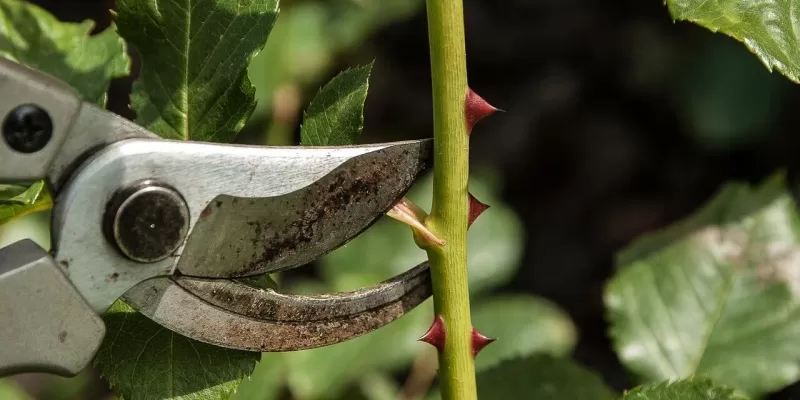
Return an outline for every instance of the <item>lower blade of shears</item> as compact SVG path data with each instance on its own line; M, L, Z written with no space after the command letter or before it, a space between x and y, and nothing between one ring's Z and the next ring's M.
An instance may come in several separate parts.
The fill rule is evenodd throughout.
M160 277L145 281L127 292L123 299L137 310L166 328L193 339L218 346L249 351L268 352L303 350L339 343L373 331L399 318L429 298L432 292L428 262L424 262L403 274L373 286L352 292L317 295L294 295L253 288L230 280L219 280L183 277Z

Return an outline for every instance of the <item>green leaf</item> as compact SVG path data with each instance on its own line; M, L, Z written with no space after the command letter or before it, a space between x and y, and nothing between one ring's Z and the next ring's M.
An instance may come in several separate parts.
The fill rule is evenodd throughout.
M718 31L728 35L745 44L748 49L758 56L769 71L776 69L794 82L800 83L800 37L796 35L796 23L793 16L800 12L800 3L787 0L718 0L713 2L705 0L666 0L670 13L674 19L694 22L714 32Z
M606 288L605 299L614 345L622 362L645 381L653 382L704 374L718 383L737 387L753 397L782 388L800 378L800 345L796 334L800 328L800 222L793 199L785 189L783 175L777 175L756 189L740 184L730 185L697 214L664 231L634 242L620 259L626 263Z
M252 371L261 354L250 352L230 350L188 339L161 326L140 314L121 301L117 301L108 311L104 317L108 332L94 362L119 396L127 400L152 399L175 399L188 400L211 399L227 399L233 394L247 372Z
M543 299L528 295L501 295L499 296L476 300L471 317L473 325L481 334L498 339L481 351L476 359L476 370L480 371L497 364L503 360L535 354L550 354L556 356L567 355L575 346L577 339L576 329L568 315L555 305Z
M326 146L349 145L354 144L363 129L363 110L367 95L369 83L369 79L373 63L366 66L350 69L339 74L321 89L305 112L301 129L301 141L302 145Z
M488 170L477 169L470 174L469 189L478 199L492 207L473 223L468 232L467 256L470 292L474 295L487 292L508 282L519 268L524 244L524 234L521 222L516 214L498 195L500 185ZM415 244L409 226L385 217L347 244L321 259L320 273L338 290L352 290L387 279L406 271L427 259L427 254ZM416 184L406 196L417 204L432 204L432 175L427 175Z
M52 199L43 181L39 181L27 187L18 185L8 185L0 184L0 225L7 223L17 218L33 213L49 209L52 205Z
M130 61L127 55L125 43L113 29L106 29L98 34L89 36L95 24L89 20L78 23L68 23L59 21L44 9L25 1L11 0L0 0L0 28L0 56L41 71L62 80L78 92L82 99L96 104L102 107L105 103L110 80L128 75L130 71Z
M747 397L737 394L733 388L716 385L710 380L705 378L691 378L674 382L667 381L656 384L636 388L625 393L620 399L623 400L671 400L675 399L686 400L747 400Z
M546 355L540 355L531 357L508 360L490 369L477 373L478 399L507 400L531 399L542 400L606 400L615 399L616 395L605 385L600 377L567 359L561 359Z
M131 100L139 124L166 138L230 142L242 128L255 107L254 88L247 75L247 68L253 56L262 49L278 14L278 0L237 1L233 0L154 0L150 1L120 0L118 6L118 28L123 37L135 46L142 59L142 69L140 77L134 84Z

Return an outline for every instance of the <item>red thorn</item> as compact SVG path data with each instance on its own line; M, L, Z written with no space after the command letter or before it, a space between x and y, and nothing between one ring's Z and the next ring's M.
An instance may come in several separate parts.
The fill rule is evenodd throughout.
M440 352L444 350L446 332L443 319L440 315L436 315L433 323L427 332L418 340L423 341L432 345L437 348Z
M491 105L478 95L469 87L468 91L465 108L467 127L467 134L470 134L475 124L482 119L500 110Z
M468 227L487 209L490 207L476 199L471 193L468 193L469 199L469 212Z
M476 357L479 352L484 348L496 340L496 338L487 337L479 332L473 328L471 334L471 343L472 345L473 357Z

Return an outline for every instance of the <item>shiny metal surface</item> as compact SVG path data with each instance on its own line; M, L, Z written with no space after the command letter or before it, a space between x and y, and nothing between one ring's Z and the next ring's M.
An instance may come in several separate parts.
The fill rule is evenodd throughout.
M48 179L54 191L58 191L73 170L94 152L110 144L124 139L139 138L147 138L154 139L158 137L140 126L119 116L88 103L83 103L67 137L56 156L47 174Z
M314 172L316 161L296 166L292 173L311 178L302 182L302 188L269 197L244 198L228 194L217 196L202 210L178 264L180 274L203 277L238 277L280 271L308 263L322 256L358 235L392 207L428 166L430 158L430 146L424 141L399 143L382 146L371 146L373 150L348 159L324 175ZM290 180L292 174L288 171L283 175L278 175ZM258 185L270 185L270 180L264 180Z
M69 270L70 279L96 310L105 310L113 301L139 282L155 276L172 274L177 266L185 274L197 276L243 276L302 264L337 247L372 223L411 187L414 177L410 171L423 171L430 158L430 140L401 142L349 147L281 147L241 146L153 139L128 139L110 145L90 157L56 199L54 210L53 239L56 260ZM186 201L190 211L189 246L181 246L167 259L149 264L143 264L121 257L119 251L104 238L101 229L105 203L120 188L145 179L157 179L177 190ZM279 258L253 263L243 263L244 258L228 258L231 264L218 264L207 249L238 246L252 257L264 256L257 251L277 235L304 234L303 228L312 229L310 240L300 242ZM248 227L247 223L260 220L275 223L276 230L262 225L260 240L242 241L253 238L239 232ZM239 204L224 218L214 218L217 201L234 203L235 198ZM341 197L323 197L328 188ZM390 165L380 160L392 160Z
M191 338L223 347L264 352L302 350L334 344L371 332L397 319L421 303L431 295L429 268L426 262L400 275L380 284L354 292L319 295L301 295L279 294L272 291L250 288L228 281L201 280L196 278L156 278L138 285L125 294L124 299L141 313L169 329ZM186 288L201 294L206 300L192 294Z

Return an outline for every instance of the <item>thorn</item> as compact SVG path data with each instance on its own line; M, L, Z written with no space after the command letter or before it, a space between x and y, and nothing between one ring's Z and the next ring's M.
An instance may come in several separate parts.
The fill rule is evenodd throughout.
M468 192L469 200L469 212L468 227L486 210L490 207L476 199L472 194Z
M443 319L440 315L436 315L433 323L429 329L419 340L430 344L437 348L437 350L441 352L444 349L446 332Z
M479 352L488 345L495 341L496 338L487 337L479 332L473 328L471 334L471 340L473 355L475 358Z
M386 215L410 226L416 235L420 237L425 242L433 243L441 247L445 245L444 241L440 239L423 224L424 219L427 217L427 213L414 203L404 197L394 205L392 209L388 211Z
M499 111L503 111L491 105L478 95L469 87L468 91L465 108L467 127L467 134L470 135L472 129L476 123L482 119Z

